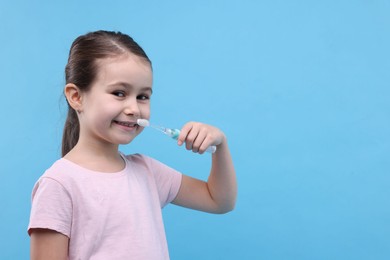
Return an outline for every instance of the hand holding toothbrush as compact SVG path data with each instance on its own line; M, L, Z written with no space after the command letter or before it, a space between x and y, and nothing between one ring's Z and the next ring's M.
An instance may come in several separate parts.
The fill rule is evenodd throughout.
M222 143L225 138L225 134L217 128L210 125L205 124L197 122L190 122L185 124L179 134L178 139L178 145L182 146L185 142L186 150L191 150L196 153L202 154L206 151L208 151L209 147L215 147Z
M168 128L161 126L151 125L148 120L144 119L138 119L137 124L143 127L151 126L153 128L160 131L166 135L178 141L179 146L186 142L186 148L195 152L201 153L208 152L213 153L216 151L216 145L220 144L223 140L224 136L222 132L218 129L214 127L205 124L194 122L190 122L185 125L181 131L177 129ZM215 142L214 139L219 136L219 137L223 137L220 141L217 140L217 144L215 145L208 145L209 142Z

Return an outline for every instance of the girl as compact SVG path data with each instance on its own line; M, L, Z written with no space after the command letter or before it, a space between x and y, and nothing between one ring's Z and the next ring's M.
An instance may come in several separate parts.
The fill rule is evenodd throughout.
M161 211L166 204L170 203L211 213L226 213L234 208L236 197L236 183L235 172L225 136L219 129L202 123L190 122L184 125L178 139L178 145L185 145L187 149L201 154L211 145L217 146L217 150L212 156L212 166L207 183L182 174L156 160L140 154L124 155L117 150L119 145L129 143L144 129L136 123L139 118L150 119L150 98L152 94L152 71L151 62L141 47L129 36L119 32L97 31L78 37L72 44L66 69L66 83L64 91L69 108L63 134L62 157L51 166L38 181L33 189L31 214L28 232L31 237L31 259L111 259L169 259Z

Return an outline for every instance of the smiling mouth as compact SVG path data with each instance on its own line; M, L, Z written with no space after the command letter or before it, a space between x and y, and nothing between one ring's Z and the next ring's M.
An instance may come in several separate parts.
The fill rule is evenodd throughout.
M136 123L132 122L126 122L116 121L114 120L115 123L119 125L121 125L127 127L136 127L137 125Z

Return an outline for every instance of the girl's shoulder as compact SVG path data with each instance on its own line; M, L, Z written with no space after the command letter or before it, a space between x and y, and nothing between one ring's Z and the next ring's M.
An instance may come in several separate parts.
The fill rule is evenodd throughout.
M163 163L147 155L136 153L135 154L121 155L128 161L126 162L132 166L130 167L140 167L153 168L158 167L164 165Z
M139 172L144 172L142 173L148 172L150 168L153 168L153 162L154 160L150 157L143 154L135 153L137 154L129 154L125 155L121 153L121 154L124 159L126 163L126 167L132 169L132 171Z
M146 155L138 153L130 154L125 154L121 152L120 153L122 156L123 157L130 161L139 160L144 160L148 158L151 158Z
M38 182L45 179L49 179L53 180L62 184L66 183L70 181L76 177L77 179L77 174L74 174L76 168L77 170L77 165L63 158L60 158L51 165L43 174L39 179Z
M46 170L42 176L43 177L57 177L66 175L66 173L68 173L72 165L70 164L73 164L69 161L63 158L61 158L56 161Z
M129 154L131 155L127 155L123 156L126 158L128 166L135 170L149 173L156 177L156 176L161 175L167 175L165 174L172 175L181 175L181 173L164 163L158 160L147 155L141 154Z

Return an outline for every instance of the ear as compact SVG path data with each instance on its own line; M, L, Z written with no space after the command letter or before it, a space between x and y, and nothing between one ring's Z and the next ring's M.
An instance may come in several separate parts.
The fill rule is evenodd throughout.
M70 83L66 84L64 89L64 93L69 104L73 109L79 112L82 111L82 93L78 87L74 84L73 83Z

